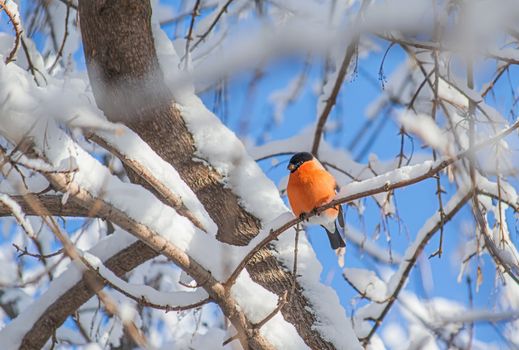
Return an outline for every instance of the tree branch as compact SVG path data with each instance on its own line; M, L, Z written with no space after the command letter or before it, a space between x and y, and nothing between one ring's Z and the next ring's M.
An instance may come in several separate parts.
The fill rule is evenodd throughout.
M295 218L287 222L276 229L270 231L268 235L264 238L254 247L250 251L247 255L234 271L229 279L231 282L235 279L257 252L265 247L272 241L287 230L297 224L332 207L366 197L404 187L414 184L434 176L447 167L457 161L468 156L468 155L496 142L507 136L519 127L519 119L514 124L475 146L471 149L467 149L450 158L434 163L426 170L421 171L410 179L406 174L404 177L406 167L409 170L417 166L409 166L397 169L370 179L350 184L353 185L361 190L344 197L337 198L326 204L317 208L311 213L304 218ZM399 176L404 179L393 183L384 180ZM366 186L369 189L363 190Z
M427 232L419 232L420 240L411 245L409 249L412 249L411 256L406 255L398 272L400 275L398 282L392 292L387 298L387 302L378 316L374 321L374 325L368 334L363 340L363 344L366 346L371 338L374 334L393 305L405 283L410 272L426 245L436 232L446 223L452 219L455 215L468 201L472 197L472 192L470 191L466 193L454 203L448 203L445 207L451 207L451 209L446 211L442 219L438 211L433 218L436 219L433 226L427 229ZM429 221L425 225L429 226Z
M90 208L95 205L99 216L114 223L144 242L155 251L167 257L197 281L198 285L204 288L212 299L219 305L222 311L241 335L240 340L244 349L249 346L253 349L272 349L271 345L258 333L254 331L253 325L246 317L225 287L214 278L210 272L184 252L172 244L165 238L145 225L135 221L118 208L111 205L101 198L94 196L74 182L67 175L59 173L47 173L46 177L51 184L60 191L72 193L68 199L85 208Z
M347 72L347 70L356 51L356 48L358 44L358 39L355 39L348 45L346 50L345 55L340 68L334 85L329 97L326 101L326 104L318 120L316 127L312 149L311 153L317 156L319 146L325 124L330 113L337 100L337 97Z
M19 14L12 11L10 7L6 4L5 0L0 0L0 9L4 11L7 15L12 23L15 34L15 43L8 56L6 57L5 62L7 64L15 60L15 57L19 47L22 34L22 28L20 22ZM14 5L17 6L19 5Z
M63 195L59 194L53 195L44 194L40 195L36 194L31 195L36 197L48 211L52 216L75 217L90 217L92 213L87 209L80 206L75 203L67 202L63 205ZM27 195L12 195L11 198L18 203L25 214L30 216L33 215L39 215L27 203ZM11 216L12 214L8 207L0 203L0 217Z

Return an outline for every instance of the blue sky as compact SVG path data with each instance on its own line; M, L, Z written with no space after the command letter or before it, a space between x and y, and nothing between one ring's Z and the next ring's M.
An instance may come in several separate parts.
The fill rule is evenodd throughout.
M465 277L460 284L456 281L460 267L457 249L468 240L464 227L474 227L470 207L465 207L445 226L442 258L426 258L438 248L439 234L434 237L426 248L418 267L414 268L406 289L412 291L422 298L443 297L468 305L468 289ZM380 93L384 87L378 75L386 44L381 44L382 50L359 60L359 70L364 71L345 81L336 106L329 120L332 124L339 119L343 125L343 130L337 134L326 135L324 139L339 148L345 149L365 121L365 109ZM265 123L271 118L273 111L267 99L272 92L286 86L301 70L303 65L300 59L288 58L267 67L267 75L257 84L250 115L242 116L243 105L247 103L246 91L252 74L241 74L228 84L227 125L238 133L241 118L248 118L257 135L262 133ZM399 230L398 222L394 219L388 219L392 250L402 254L426 220L438 210L435 179L429 179L410 187L397 190L395 196L404 229ZM297 102L286 109L283 121L278 125L274 126L269 134L271 140L283 139L294 135L315 123L317 97L311 87L322 77L318 63L311 69L305 88ZM341 276L341 271L329 246L326 236L319 227L313 227L309 229L309 238L323 266L322 280L335 288L344 306L351 312L352 308L352 299L356 294ZM372 148L359 161L365 162L372 151L382 160L391 160L399 153L400 143L396 122L390 117L376 138ZM484 280L478 293L474 291L476 283L472 283L475 308L493 308L496 302L494 264L487 255L480 260ZM354 209L347 210L347 221L358 229L365 227L364 233L370 238L381 219L379 208L368 198L364 218L364 225L361 224ZM273 168L271 159L259 162L264 171L276 184L287 174L286 165L289 156L276 157L282 163ZM509 82L502 80L496 87L497 105L491 97L488 102L507 116L508 111L503 106L510 106ZM346 257L346 267L357 267L372 268L375 263L350 245ZM387 79L405 58L405 53L399 47L393 47L384 62L384 72ZM482 341L501 342L495 329L487 324L477 324L475 336ZM432 272L433 287L429 290L423 286L421 271L427 271L429 267ZM444 197L444 204L457 190L442 177L442 184L448 192ZM214 107L214 92L203 94L204 103L210 107ZM377 242L381 247L387 247L386 233L381 232ZM517 242L516 220L509 218L511 231L516 233L512 239ZM428 149L420 149L420 140L414 138L414 152L428 152ZM402 320L393 310L385 321ZM476 278L474 263L469 270L473 282ZM363 147L362 141L352 154L356 157ZM517 79L516 70L511 72L512 85ZM406 153L411 151L411 143L406 138ZM492 63L487 63L483 68L483 73L488 70ZM214 109L218 116L219 107ZM478 81L479 87L485 81ZM375 124L381 122L379 117Z

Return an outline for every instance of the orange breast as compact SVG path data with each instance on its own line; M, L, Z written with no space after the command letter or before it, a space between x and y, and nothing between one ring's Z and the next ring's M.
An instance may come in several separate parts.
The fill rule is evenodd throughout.
M287 193L290 205L294 214L298 216L302 213L309 213L315 208L330 202L335 197L335 192L336 182L332 175L325 170L317 161L313 160L304 163L294 172L290 174L289 180L287 188ZM326 215L337 216L337 208L331 208L326 211Z

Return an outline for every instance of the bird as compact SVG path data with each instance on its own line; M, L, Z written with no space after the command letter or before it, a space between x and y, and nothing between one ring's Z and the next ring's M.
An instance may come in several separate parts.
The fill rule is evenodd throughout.
M289 162L287 168L290 172L287 188L287 194L290 206L294 214L300 218L304 218L315 211L315 209L332 201L338 188L335 178L322 165L313 155L307 152L300 152L293 155ZM337 250L345 247L345 242L342 238L339 232L335 220L339 218L339 224L344 228L344 220L342 214L342 209L339 204L338 206L329 208L317 215L308 219L309 223L319 224L326 230L330 243L332 249Z

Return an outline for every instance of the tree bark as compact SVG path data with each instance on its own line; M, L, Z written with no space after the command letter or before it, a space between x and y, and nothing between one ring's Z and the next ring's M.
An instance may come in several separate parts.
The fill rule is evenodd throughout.
M68 316L95 295L96 291L90 287L96 285L103 286L105 282L92 272L86 273L80 281L65 293L45 311L33 326L30 332L25 335L20 346L20 350L28 350L41 349L45 344L56 329L61 326ZM154 251L142 242L139 241L110 258L104 264L118 276L122 276L136 267L141 264L157 255Z
M35 195L41 203L53 216L76 217L88 217L92 214L89 210L68 202L64 205L62 202L63 195ZM19 204L23 212L27 215L38 215L28 203L24 195L16 195L10 197ZM11 209L0 203L0 217L8 216L12 215Z
M260 221L240 206L238 197L229 189L223 186L222 177L216 170L204 163L195 160L195 143L178 109L174 107L172 95L164 82L155 50L150 21L151 9L149 1L137 0L80 0L78 8L86 62L96 102L109 120L123 123L133 130L159 155L175 167L183 179L194 191L218 227L218 239L231 244L246 245L260 230ZM25 338L27 344L40 348L60 324L94 293L82 281L47 310L34 328ZM295 293L281 311L286 320L293 324L307 345L314 349L334 349L333 345L323 339L313 327L316 319L309 301L303 296L301 286L296 286ZM289 270L280 263L269 249L264 249L257 254L247 269L254 281L280 296L292 287L293 279ZM156 253L140 241L109 260L108 266L121 275L156 255ZM149 188L144 181L130 171L130 180Z

